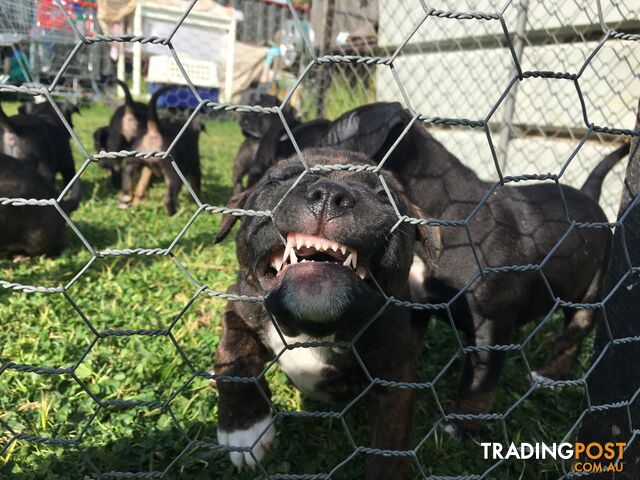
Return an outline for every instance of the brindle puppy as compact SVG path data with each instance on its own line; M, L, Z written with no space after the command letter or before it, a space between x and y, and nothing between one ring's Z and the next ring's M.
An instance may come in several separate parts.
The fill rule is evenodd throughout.
M230 206L258 210L274 210L273 218L244 216L236 240L240 272L231 292L243 295L265 295L265 303L229 302L222 320L222 336L216 352L215 365L219 393L218 440L222 446L253 447L252 452L231 452L231 460L239 469L246 465L253 467L263 458L275 434L270 408L265 399L271 393L263 376L258 383L225 381L229 376L257 377L268 362L289 345L299 342L355 342L355 348L371 376L388 381L411 382L415 380L417 355L424 328L411 322L411 311L392 305L384 309L385 297L381 292L401 298L409 298L408 277L415 247L428 267L433 265L439 230L429 227L415 227L406 223L393 230L398 218L377 175L367 172L334 171L329 173L308 172L279 204L304 170L298 159L294 157L277 163L253 189L235 196ZM327 400L350 400L370 383L349 347L325 345L287 350L278 359L279 366L306 395ZM403 451L411 448L414 393L412 389L376 386L367 397L373 428L372 448ZM405 479L407 474L408 457L370 454L366 462L366 479ZM305 157L311 166L325 164L366 164L366 158L357 153L322 149L305 151ZM415 214L395 179L386 173L382 174L402 215ZM224 218L218 241L226 235L237 217Z

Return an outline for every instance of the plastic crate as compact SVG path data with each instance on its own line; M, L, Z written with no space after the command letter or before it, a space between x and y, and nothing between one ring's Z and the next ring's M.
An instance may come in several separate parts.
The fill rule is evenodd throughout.
M164 55L155 55L150 57L147 77L147 81L151 83L168 83L182 85L187 85L187 82L172 56ZM188 57L179 59L193 84L200 87L218 88L220 85L217 65L213 62L194 59Z

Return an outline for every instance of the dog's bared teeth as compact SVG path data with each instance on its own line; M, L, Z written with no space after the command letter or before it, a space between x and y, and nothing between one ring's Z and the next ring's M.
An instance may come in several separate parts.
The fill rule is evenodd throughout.
M304 240L300 237L297 237L296 240L296 249L298 249L298 250L302 247L303 241Z
M347 247L343 245L339 247L339 248L343 255L345 255L347 251Z
M363 281L367 275L367 272L365 268L361 266L356 269L356 273Z
M309 238L307 238L305 242L305 246L306 248L310 248L313 244L312 240Z
M352 268L355 270L357 270L357 252L354 250L355 251L351 252L350 256L352 256Z
M298 259L296 255L294 250L292 249L290 253L290 262L292 265L298 263Z
M351 267L352 257L353 254L351 252L347 257L345 261L343 262L343 266L347 267Z

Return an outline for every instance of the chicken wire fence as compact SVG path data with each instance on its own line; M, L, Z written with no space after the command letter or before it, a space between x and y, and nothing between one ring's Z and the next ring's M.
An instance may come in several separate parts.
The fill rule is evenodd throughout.
M44 95L56 111L85 159L74 179L55 199L0 198L0 204L18 209L26 206L53 207L79 239L92 258L68 283L55 287L15 283L11 278L0 280L0 286L19 295L61 296L81 320L92 339L70 365L26 365L15 358L2 358L0 382L12 376L12 381L19 382L22 375L36 374L43 385L50 376L64 376L70 380L61 394L65 404L72 404L80 391L90 398L90 406L75 417L81 419L74 434L67 437L47 437L23 430L13 423L10 411L5 411L0 419L4 431L1 456L19 448L59 447L79 451L88 478L163 478L182 474L181 465L191 454L207 460L231 452L249 454L255 460L258 475L281 479L339 478L352 461L367 455L402 456L410 459L415 477L456 479L505 478L499 469L509 463L503 460L489 461L484 470L471 472L464 459L480 455L462 444L466 457L456 457L460 465L445 464L436 473L430 468L430 457L425 457L425 444L440 444L439 427L452 420L482 420L499 425L498 442L514 439L507 423L540 390L555 393L546 399L560 409L567 390L555 392L559 387L577 388L586 402L575 411L564 412L567 428L563 440L575 438L581 421L588 413L620 408L628 412L630 433L626 448L633 445L637 431L630 410L636 394L625 400L605 404L592 404L586 380L603 357L605 351L576 380L552 381L537 378L502 412L474 414L448 412L440 386L457 359L478 351L513 351L522 360L522 374L533 378L525 347L559 307L597 309L607 325L607 303L626 281L640 273L640 265L632 265L625 242L621 243L629 269L600 302L581 305L553 297L554 307L519 344L467 346L452 325L452 357L440 358L441 368L431 377L412 383L391 382L368 375L369 387L341 409L294 411L265 398L273 414L273 423L291 418L314 419L338 423L348 439L348 451L339 452L325 470L311 473L290 472L285 459L272 464L255 456L252 446L220 446L213 437L203 439L179 419L182 412L175 411L178 398L196 379L258 383L287 350L336 346L329 342L288 344L280 332L284 347L257 377L221 377L189 361L189 354L174 336L178 324L194 302L205 296L232 302L264 302L264 298L225 293L198 281L174 252L197 218L208 215L260 216L274 220L274 211L254 211L202 203L173 161L172 164L198 208L169 246L97 250L59 204L88 168L102 158L169 157L184 128L165 152L121 151L90 154L66 120L52 98L62 76L80 52L109 42L141 42L166 46L199 103L185 124L185 129L204 110L263 113L263 115L278 115L297 151L297 155L305 170L302 176L336 170L367 171L378 178L389 193L380 173L387 156L375 167L350 165L309 166L283 116L283 108L307 80L327 67L343 75L365 72L377 81L379 91L403 102L412 114L410 125L421 123L436 129L446 127L455 139L455 131L480 132L478 143L462 141L474 155L460 155L463 160L486 155L489 160L480 162L497 180L474 210L477 211L499 187L532 180L559 182L593 138L617 141L630 136L636 143L640 132L629 127L631 122L609 112L607 102L618 95L626 102L627 85L624 83L616 91L590 98L588 86L581 85L589 69L603 51L632 63L630 51L638 45L639 35L618 31L606 20L611 9L622 14L616 26L637 14L621 4L597 1L598 28L592 45L587 45L583 61L574 69L526 69L521 46L528 42L522 30L513 31L507 17L525 4L509 0L499 7L484 10L440 10L426 2L418 2L409 17L396 12L391 16L408 24L395 30L395 48L384 55L347 55L332 51L320 56L304 33L305 52L310 58L280 106L223 104L200 98L170 41L197 1L190 1L168 37L86 34L72 20L62 0L54 0L62 11L77 41L49 87L1 85L0 91L34 96ZM100 329L71 291L95 262L108 257L170 258L196 291L165 329ZM107 339L152 341L154 338L166 338L188 370L187 378L173 391L152 400L101 398L78 374L91 351ZM518 164L510 159L523 151L510 150L506 156L503 148L511 149L516 142L499 143L500 140L521 134L527 127L510 114L502 117L496 113L511 102L515 91L522 92L527 84L570 85L579 115L567 123L567 137L572 140L563 154L546 145L523 156L527 158L539 158L537 152L547 149L556 153L552 170L560 173L529 173L529 164ZM157 410L167 417L180 446L171 454L146 464L144 470L121 471L109 465L97 467L95 457L84 455L97 430L109 428L106 413L125 409ZM413 389L435 406L427 424L417 424L414 448L402 452L376 449L353 439L347 419L359 401L371 387ZM476 74L465 75L440 68L440 72L452 75L445 85L441 78L430 80L410 68L400 68L411 60L405 50L421 52L411 41L436 30L477 28L487 32L488 42L496 42L497 34L513 69L505 83L491 76L501 69L481 50L479 55L488 61L487 78ZM470 107L490 106L481 115L458 115L461 111L451 108L455 115L447 115L447 103L438 104L438 108L423 102L450 102L455 95L437 90L447 85L463 88ZM404 223L468 229L474 213L463 219L415 218L400 214L391 194L387 197L398 213L398 226ZM542 270L547 259L534 265L483 266L472 240L469 245L476 259L478 272L468 285L485 275ZM634 198L616 222L580 223L567 217L567 233L559 243L574 229L622 229L640 197ZM451 303L421 304L383 294L387 302L376 316L391 305L415 310L442 311L451 319ZM583 476L571 471L571 462L559 462L557 477ZM422 85L425 98L413 99L406 80ZM637 337L610 338L607 347L638 342ZM545 11L551 20L560 18L560 3ZM483 78L483 88L470 88L466 81ZM392 77L395 91L386 82L380 90L384 72ZM291 17L300 26L297 10L289 3ZM359 359L353 341L345 346ZM545 142L553 133L537 131ZM391 148L393 149L407 133L407 127ZM621 184L610 196L619 199ZM449 52L453 45L435 46ZM143 427L132 424L131 432ZM136 418L142 425L145 414ZM441 60L434 59L434 71ZM144 368L144 365L130 365L131 368ZM437 455L437 447L427 453Z

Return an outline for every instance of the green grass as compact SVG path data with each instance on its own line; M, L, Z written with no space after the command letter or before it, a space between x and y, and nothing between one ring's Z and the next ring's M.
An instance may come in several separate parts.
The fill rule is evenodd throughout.
M38 374L7 369L0 376L0 420L21 434L69 440L83 433L80 448L17 440L0 457L0 477L15 479L90 479L94 470L143 472L166 469L187 445L181 431L204 441L215 441L216 393L202 378L190 382L171 402L171 412L149 407L97 409L96 403L68 375ZM97 259L68 291L70 302L61 294L29 294L0 291L0 359L33 366L70 367L79 360L94 340L86 321L98 330L166 328L197 291L169 256L128 256ZM192 371L167 337L159 336L102 337L74 371L95 397L104 400L166 400L184 386ZM162 207L163 184L153 186L149 199L127 211L118 210L117 200L104 171L93 163L83 175L83 203L72 219L95 249L168 246L195 211L194 202L183 192L178 214L167 218ZM307 474L327 472L352 454L345 424L358 445L369 446L369 431L363 410L358 403L346 413L344 424L336 419L287 418L279 420L274 450L263 463L268 472ZM568 388L560 393L546 391L533 394L506 419L507 429L513 441L560 441L579 414L582 391ZM222 292L233 282L236 268L233 239L216 246L212 245L220 216L206 213L198 218L174 250L177 259L197 281ZM242 136L235 121L210 122L200 141L204 174L203 201L223 205L231 195L230 168ZM225 302L200 294L172 329L176 340L196 370L210 369L219 335L219 319ZM66 284L87 265L92 256L74 235L68 249L57 259L36 258L20 263L0 259L0 279L33 285L54 286ZM457 475L484 472L491 464L481 458L482 449L476 441L459 444L436 430L417 453L426 474ZM244 480L258 477L254 472L236 474L225 454L198 447L182 455L170 470L171 478L190 479L231 478ZM455 336L447 324L432 322L429 328L419 379L432 380L456 352ZM345 405L326 405L305 400L276 368L268 371L275 406L283 410L340 410ZM504 412L529 389L522 358L514 352L507 362L495 411ZM493 479L531 479L558 478L559 466L547 462L511 463L494 471ZM76 132L88 148L95 128L105 124L112 110L95 104L76 117ZM438 414L431 390L419 392L415 444L428 433ZM526 353L533 369L541 364L561 322L556 319L533 340ZM436 385L436 392L445 410L453 404L460 361L453 363ZM360 454L339 469L335 478L359 479L364 457ZM502 424L492 424L477 440L502 440ZM589 354L585 353L573 377L581 375ZM5 445L12 436L0 429L0 444ZM16 105L6 104L9 114Z

